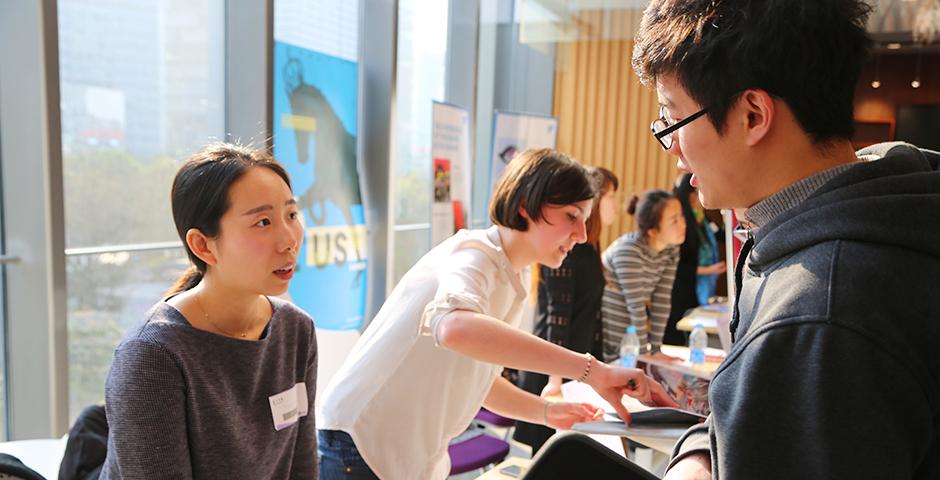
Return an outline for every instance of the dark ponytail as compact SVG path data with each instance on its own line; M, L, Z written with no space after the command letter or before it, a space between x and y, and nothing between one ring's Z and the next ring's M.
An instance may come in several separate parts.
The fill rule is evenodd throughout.
M662 190L649 190L643 194L642 201L635 195L631 200L627 211L632 215L636 215L638 229L643 237L647 237L650 230L658 227L662 219L663 212L668 200L675 198L672 193Z
M633 215L636 213L638 201L639 199L637 195L633 195L630 200L627 209L627 213L631 215Z
M201 281L205 274L207 265L193 253L186 242L186 233L194 228L210 239L219 235L220 221L230 206L228 191L232 184L253 167L265 167L279 175L290 189L290 180L285 170L264 150L226 143L216 143L207 146L190 157L179 169L174 180L171 193L172 212L177 232L192 264L179 278L166 294L171 295L193 288Z
M165 296L169 296L192 288L199 284L205 274L195 266L190 266L174 283Z

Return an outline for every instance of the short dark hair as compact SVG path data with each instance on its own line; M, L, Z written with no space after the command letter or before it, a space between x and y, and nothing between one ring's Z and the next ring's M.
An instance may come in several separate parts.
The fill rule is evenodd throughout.
M667 201L676 198L674 194L663 190L655 189L645 192L641 198L633 196L628 207L628 213L636 216L637 227L642 237L647 237L650 230L658 227L662 219L664 209Z
M871 46L865 27L872 6L861 0L652 0L644 12L636 38L632 61L633 67L643 83L651 86L660 75L674 75L682 86L699 105L709 108L709 119L719 133L723 132L727 113L742 91L751 88L761 89L787 103L802 128L817 145L835 139L847 139L853 136L853 99L855 87Z
M195 228L211 239L219 234L221 217L231 208L228 193L231 185L253 167L267 168L283 179L287 186L291 187L289 176L281 165L277 163L267 151L228 143L216 143L208 145L190 157L179 169L174 180L171 193L172 212L176 229L193 266L181 276L170 290L171 294L190 289L200 282L206 270L206 263L195 255L186 243L186 234L191 228Z
M566 155L551 149L544 148L526 150L516 155L506 167L493 192L490 204L489 213L490 220L495 224L525 232L528 228L527 220L518 212L521 206L534 222L542 219L542 210L545 205L567 205L594 198L596 194L595 184L586 168Z

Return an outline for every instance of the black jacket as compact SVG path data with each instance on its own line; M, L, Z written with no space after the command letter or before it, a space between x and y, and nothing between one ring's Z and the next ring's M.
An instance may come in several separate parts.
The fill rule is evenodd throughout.
M856 479L861 478L940 479L940 172L936 171L940 155L901 144L876 145L869 152L883 155L879 160L858 164L829 181L802 203L762 226L744 247L754 246L738 266L739 293L732 325L734 345L726 361L717 369L708 392L712 414L704 425L691 429L677 444L674 461L696 449L710 448L714 479Z

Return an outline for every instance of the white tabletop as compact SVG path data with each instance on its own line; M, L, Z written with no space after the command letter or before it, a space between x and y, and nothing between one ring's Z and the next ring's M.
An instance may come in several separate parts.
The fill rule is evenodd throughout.
M0 443L0 453L5 453L17 457L22 463L50 480L57 479L60 465L65 449L67 441L67 435L57 439L41 439L4 442Z

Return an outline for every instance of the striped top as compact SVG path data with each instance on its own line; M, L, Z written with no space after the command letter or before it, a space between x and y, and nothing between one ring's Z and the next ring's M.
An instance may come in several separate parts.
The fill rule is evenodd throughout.
M639 233L635 231L621 236L608 247L602 257L606 279L606 284L602 302L604 350L604 360L609 362L619 357L619 345L627 325L635 325L641 346L648 344L655 351L661 345L670 311L672 290L679 258L679 246L671 246L659 252L654 251Z

